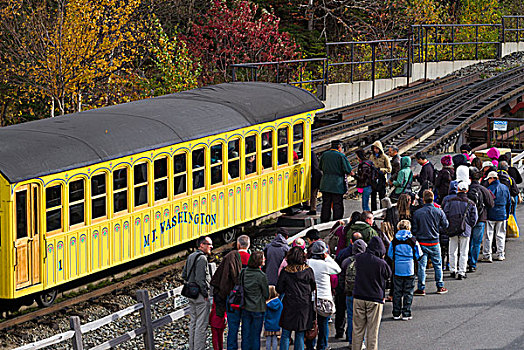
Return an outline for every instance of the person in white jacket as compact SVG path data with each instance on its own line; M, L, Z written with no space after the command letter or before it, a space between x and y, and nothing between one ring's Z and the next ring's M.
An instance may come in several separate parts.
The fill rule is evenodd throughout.
M310 256L307 262L312 269L314 273L317 286L317 295L316 297L319 302L324 302L331 303L333 314L335 310L333 299L330 276L335 275L341 272L341 269L334 259L329 256L327 247L325 242L319 240L314 242L308 249L308 256ZM328 343L329 333L328 322L330 317L325 317L317 314L318 338L317 350L324 350L328 348ZM306 349L315 349L316 339L306 341Z

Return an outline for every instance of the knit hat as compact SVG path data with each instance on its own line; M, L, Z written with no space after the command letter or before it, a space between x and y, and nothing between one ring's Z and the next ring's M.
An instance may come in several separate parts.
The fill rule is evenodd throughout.
M457 186L459 191L468 191L469 188L468 183L467 183L464 181L459 181Z
M309 248L309 252L313 255L322 255L328 252L328 249L324 241L319 241L321 240L313 242L313 243Z
M450 155L446 155L442 157L440 161L443 166L451 166L452 164L452 156Z
M305 249L306 244L303 238L298 238L294 240L292 244L292 247L297 247L297 246L303 249Z
M491 159L498 159L500 155L500 151L497 148L493 147L488 150L486 155Z

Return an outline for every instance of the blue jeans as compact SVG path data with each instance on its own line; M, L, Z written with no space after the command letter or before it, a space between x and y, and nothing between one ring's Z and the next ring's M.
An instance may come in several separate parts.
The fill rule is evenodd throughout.
M260 339L264 318L265 312L255 312L244 310L242 312L242 339L241 344L242 350L260 350Z
M292 331L282 328L282 331L280 345L280 350L288 350ZM294 345L294 349L297 350L304 350L304 338L305 332L303 331L295 331Z
M347 338L349 342L349 344L352 344L352 339L353 319L353 297L351 296L346 296L346 300L347 320L347 331L346 329L347 334Z
M238 335L242 314L242 310L234 310L227 309L227 322L228 326L227 341L227 350L238 350Z
M470 248L468 260L468 266L476 268L480 252L480 249L485 229L485 222L479 222L472 228L471 235L470 244Z
M426 275L425 270L427 265L428 257L431 261L433 265L435 273L435 279L437 288L443 287L444 285L442 273L442 267L441 254L440 243L433 246L429 246L421 245L421 247L423 254L419 262L418 275L418 290L425 290L425 285Z
M369 204L371 192L372 192L372 187L370 186L368 186L363 188L362 199L362 210L365 211L369 211L370 209L370 204Z
M393 298L393 316L399 316L402 314L403 317L411 317L411 308L415 284L415 277L405 277L393 276L394 291Z
M324 317L317 314L318 335L316 339L306 341L306 349L311 350L315 349L316 342L318 338L318 344L315 350L323 350L327 349L328 343L329 333L329 329L328 322L331 317Z

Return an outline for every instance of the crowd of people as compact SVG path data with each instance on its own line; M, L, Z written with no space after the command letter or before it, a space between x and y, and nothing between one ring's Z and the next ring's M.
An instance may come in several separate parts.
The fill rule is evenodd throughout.
M424 153L417 153L415 159L421 166L420 174L412 174L410 157L400 157L398 148L390 146L385 153L380 142L375 142L369 157L364 150L357 150L358 168L354 172L343 154L340 143L333 143L333 149L323 154L319 162L321 176L319 187L323 197L321 220L337 222L322 240L317 229L309 229L304 239L298 238L288 246L288 232L282 228L277 229L274 239L261 251L250 252L250 238L245 235L238 237L236 249L226 254L212 277L205 256L211 253L212 242L209 237L198 238L196 251L189 256L182 275L186 283L198 286L199 294L189 299L191 321L189 349L205 349L208 325L211 329L214 350L224 349L224 335L227 324L226 349L238 349L240 336L242 349L259 349L262 335L266 337L266 349L288 349L292 342L295 349L329 349L329 322L333 318L336 338L345 338L353 349L378 349L378 334L385 301L393 302L392 319L408 321L412 319L412 303L414 296L426 296L426 269L429 259L433 267L437 294L447 294L443 276L445 270L456 280L465 280L468 273L475 273L479 261L488 263L505 260L505 242L508 219L515 220L515 209L519 196L517 184L523 181L517 170L509 165L511 159L494 149L489 150L490 161L482 162L472 154L469 145L462 145L460 154L441 157L441 169L437 170ZM338 220L343 218L342 196L347 190L346 174L354 176L362 199L362 211L353 212L348 223ZM377 198L386 215L379 228L371 210L377 208ZM412 181L418 181L420 189L416 194L412 190Z

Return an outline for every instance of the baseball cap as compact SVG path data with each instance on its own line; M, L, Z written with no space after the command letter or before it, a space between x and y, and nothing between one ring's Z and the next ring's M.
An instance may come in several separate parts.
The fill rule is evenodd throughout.
M490 171L492 172L489 172L487 178L498 178L498 173L494 171Z

